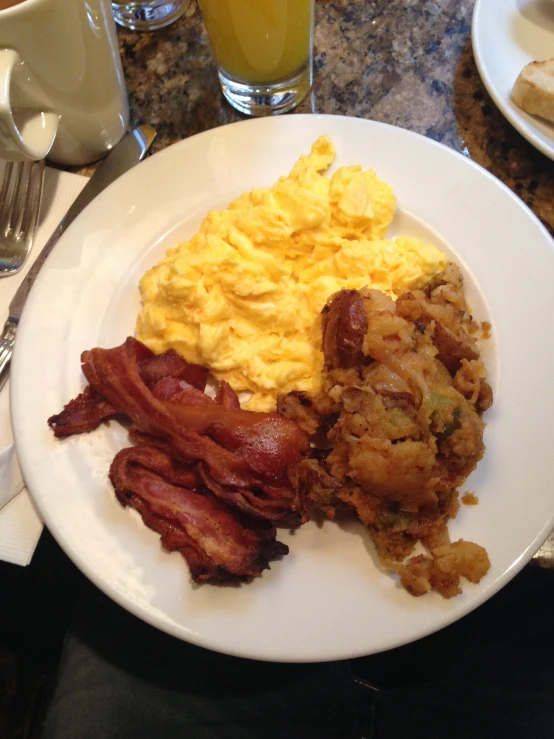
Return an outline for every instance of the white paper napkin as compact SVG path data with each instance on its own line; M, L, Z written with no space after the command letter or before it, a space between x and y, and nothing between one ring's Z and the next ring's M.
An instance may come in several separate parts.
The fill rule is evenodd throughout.
M9 400L9 380L0 393L0 560L24 566L29 564L38 541L43 525L24 486L14 447L10 421ZM32 253L24 269L18 275L0 278L0 331L7 316L10 301L34 260L87 181L86 177L46 168L40 223ZM0 182L3 172L4 164L0 162Z

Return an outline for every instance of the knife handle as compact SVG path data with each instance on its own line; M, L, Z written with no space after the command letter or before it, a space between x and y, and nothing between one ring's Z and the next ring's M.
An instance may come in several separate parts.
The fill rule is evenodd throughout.
M17 324L8 319L5 324L0 341L0 392L5 384L9 375L8 368L12 356L15 340L17 328Z
M146 156L156 135L156 131L149 125L143 124L128 132L124 137L100 164L94 174L73 203L62 220L63 227L61 232L65 231L72 222L97 195Z

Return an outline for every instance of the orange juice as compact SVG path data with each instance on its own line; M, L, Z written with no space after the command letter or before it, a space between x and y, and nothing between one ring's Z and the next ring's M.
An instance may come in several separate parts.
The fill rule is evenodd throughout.
M226 74L249 83L271 83L294 74L308 61L310 55L313 14L313 0L199 0L212 48L218 65Z

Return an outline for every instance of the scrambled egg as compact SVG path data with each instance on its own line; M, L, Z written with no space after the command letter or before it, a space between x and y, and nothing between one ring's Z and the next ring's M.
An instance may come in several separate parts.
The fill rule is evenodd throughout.
M415 238L384 239L397 207L393 190L371 170L363 171L360 166L343 166L330 177L322 175L335 159L335 150L329 136L322 136L314 143L310 154L301 157L288 177L281 177L271 189L255 189L238 197L226 210L209 212L194 238L168 251L164 260L145 274L140 283L143 306L137 320L137 338L158 354L172 347L189 361L208 365L218 378L227 380L236 391L248 391L252 394L243 406L253 410L274 410L277 396L298 389L313 394L319 390L322 366L320 312L330 294L342 288L356 289L367 285L395 297L404 290L421 288L448 263L446 257L433 246Z

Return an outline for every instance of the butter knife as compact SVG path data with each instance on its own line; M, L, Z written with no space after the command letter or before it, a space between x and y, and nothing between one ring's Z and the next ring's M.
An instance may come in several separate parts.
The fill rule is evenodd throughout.
M66 229L94 198L120 176L143 159L153 143L156 132L151 126L141 125L128 133L112 150L103 161L80 193L43 248L16 292L9 306L9 315L0 338L0 391L3 387L9 374L9 366L16 338L18 324L27 298L37 276L46 259Z

